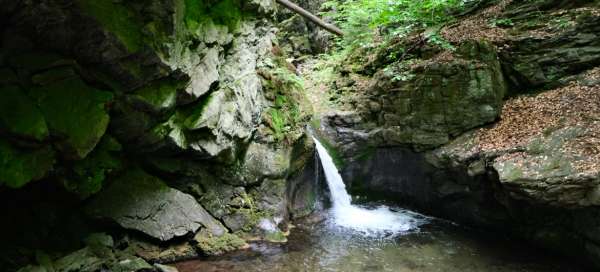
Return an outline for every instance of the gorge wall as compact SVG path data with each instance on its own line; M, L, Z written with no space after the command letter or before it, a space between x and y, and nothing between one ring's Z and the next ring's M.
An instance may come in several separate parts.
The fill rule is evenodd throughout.
M276 3L270 0L214 0L80 1L70 0L17 1L1 1L0 100L0 189L4 217L11 219L12 224L2 224L2 266L12 271L27 263L33 264L22 271L133 271L152 268L148 263L215 254L247 246L245 240L257 238L284 242L289 219L310 213L315 206L314 155L312 140L304 134L304 126L311 114L310 104L302 103L301 87L278 47L274 25ZM77 249L81 250L62 258L57 252L67 253Z
M410 205L422 211L469 225L515 235L539 245L599 265L598 190L600 183L599 144L600 76L600 13L598 1L483 1L480 5L454 22L437 30L428 29L403 39L392 40L372 54L358 49L352 58L337 67L337 78L330 85L339 96L341 110L324 117L320 125L321 136L333 145L345 180L354 192ZM430 42L436 30L449 44Z

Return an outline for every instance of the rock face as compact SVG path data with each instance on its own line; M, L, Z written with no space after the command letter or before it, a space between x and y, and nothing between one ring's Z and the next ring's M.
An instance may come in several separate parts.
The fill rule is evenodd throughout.
M417 208L428 213L465 224L509 233L541 246L598 266L598 222L594 218L599 211L598 188L600 184L599 131L597 114L600 110L600 102L597 24L600 12L596 6L583 3L552 1L513 1L490 7L498 18L510 19L511 24L500 29L466 23L486 14L464 18L441 32L465 35L449 39L457 50L453 52L436 51L431 45L416 45L416 49L404 54L403 62L387 59L397 46L392 44L377 55L370 62L340 69L350 76L336 80L334 86L343 93L353 93L350 98L339 98L346 110L328 115L322 120L320 135L331 143L331 147L340 157L342 174L354 194L391 199ZM563 22L559 27L549 19L551 15L560 17ZM407 60L415 65L402 65ZM532 16L532 9L540 13Z
M277 15L279 22L279 29L280 45L285 52L294 57L300 58L304 55L309 54L319 54L324 53L330 48L332 41L332 34L318 27L313 23L286 9L282 9ZM322 11L324 11L321 7L325 1L321 0L301 0L294 2L306 10L314 14L318 14Z
M228 231L201 206L196 201L192 196L168 187L162 181L139 170L132 170L115 180L113 184L96 197L88 208L88 212L94 217L109 218L125 228L138 230L162 241L167 241L173 238L185 235L191 232L195 232L201 227L208 229L214 235L219 236Z
M0 1L5 8L0 13L0 89L4 97L0 102L0 185L25 190L35 181L57 183L73 195L75 202L86 201L91 222L98 218L113 221L125 229L140 232L153 243L164 242L161 246L168 246L174 238L186 239L201 231L210 235L222 248L238 248L226 242L239 243L239 237L265 237L267 233L257 225L262 221L275 225L278 234L285 230L289 219L288 193L293 192L295 198L302 198L317 188L297 189L315 177L301 174L302 167L294 164L309 154L313 146L305 145L303 130L310 108L298 106L303 93L289 82L294 74L287 69L286 57L272 47L275 42L274 16L278 6L271 0L214 0L209 1L181 0L147 0L135 2L59 0L29 1ZM0 194L9 194L11 190L1 187ZM235 232L224 239L218 240L224 233ZM197 247L201 253L211 247ZM313 206L307 206L304 212L308 213Z

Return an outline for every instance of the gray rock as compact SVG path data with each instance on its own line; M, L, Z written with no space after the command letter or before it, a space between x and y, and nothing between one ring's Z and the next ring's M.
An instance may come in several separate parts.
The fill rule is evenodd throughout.
M154 264L154 266L158 271L159 272L179 272L177 268L172 266L165 265L159 264Z
M162 241L166 241L172 238L182 236L190 232L196 232L201 226L209 229L211 233L218 236L226 232L225 228L217 221L191 196L166 186L161 180L139 170L132 170L121 176L93 200L87 208L88 213L95 217L112 219L124 228L137 230Z

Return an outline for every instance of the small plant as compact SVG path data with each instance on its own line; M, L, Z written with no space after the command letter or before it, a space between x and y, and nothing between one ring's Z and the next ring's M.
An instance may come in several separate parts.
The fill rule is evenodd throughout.
M428 37L428 42L432 44L436 45L444 49L451 51L455 51L456 48L450 43L436 32Z
M510 27L514 26L512 19L508 18L501 18L499 19L494 19L489 22L489 25L492 27Z
M552 20L551 23L555 28L561 29L565 29L573 25L574 23L571 21L565 18L558 18Z

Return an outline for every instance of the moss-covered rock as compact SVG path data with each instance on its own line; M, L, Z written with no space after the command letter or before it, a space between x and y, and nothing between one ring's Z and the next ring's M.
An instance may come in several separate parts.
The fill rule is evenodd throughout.
M5 87L1 87L0 91L2 98L0 101L0 129L4 130L10 134L27 139L41 141L47 138L49 134L47 125L45 119L37 105L17 86L9 86Z
M122 3L115 2L111 0L102 0L92 1L78 0L77 3L85 13L97 20L104 28L116 36L130 52L138 52L143 46L143 42L142 25L136 17L134 13L130 10Z
M113 97L111 93L99 90L86 85L80 78L71 78L43 86L31 89L30 96L35 98L40 108L46 119L50 132L63 139L57 146L65 157L71 159L81 159L86 157L94 148L104 134L109 122L109 116L106 109L107 103L111 101Z
M112 172L117 171L122 167L122 161L119 155L122 148L119 142L109 135L105 135L95 149L83 160L74 162L71 167L72 171L62 178L63 184L68 191L75 193L81 198L84 199L100 191L103 185L105 180Z
M54 151L48 146L37 149L25 149L17 148L7 141L1 138L0 139L0 183L12 188L19 188L31 181L43 178L52 168L55 162Z
M197 247L205 254L210 256L219 255L228 252L241 249L248 247L248 244L242 239L235 235L230 233L226 233L220 236L216 236L212 235L208 230L203 229L195 235L194 239L197 243Z

